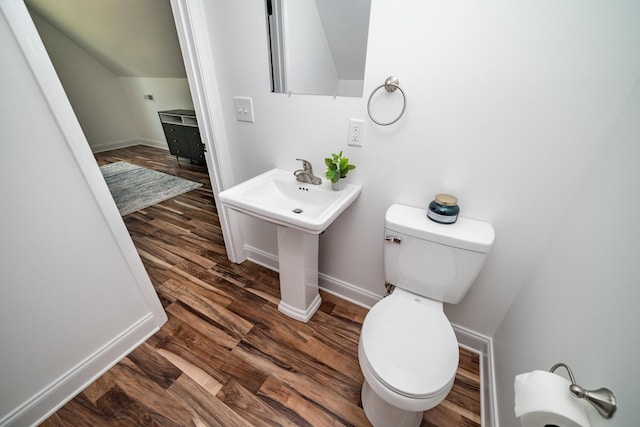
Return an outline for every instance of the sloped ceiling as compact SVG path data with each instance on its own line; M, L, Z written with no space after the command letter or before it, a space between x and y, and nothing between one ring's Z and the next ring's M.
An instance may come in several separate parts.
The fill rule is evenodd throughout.
M316 4L334 61L340 79L355 80L363 79L366 57L370 8L370 0L316 0Z
M99 61L117 76L126 77L164 77L185 78L186 76L169 0L24 0L32 13L37 14Z

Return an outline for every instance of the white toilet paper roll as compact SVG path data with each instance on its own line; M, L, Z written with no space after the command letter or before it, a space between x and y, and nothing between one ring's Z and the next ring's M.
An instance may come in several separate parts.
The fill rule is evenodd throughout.
M515 397L515 415L520 418L521 426L526 427L543 427L547 426L568 427L591 427L584 406L584 401L573 396L569 390L570 382L562 377L547 371L534 371L516 376L514 385Z

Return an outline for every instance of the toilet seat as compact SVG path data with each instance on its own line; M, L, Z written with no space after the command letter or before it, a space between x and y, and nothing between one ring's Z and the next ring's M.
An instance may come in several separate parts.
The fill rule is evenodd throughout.
M396 393L409 398L426 399L449 391L457 370L459 356L458 344L452 327L442 309L442 303L396 288L393 294L378 302L368 313L363 324L360 341L363 355L371 373L385 386Z

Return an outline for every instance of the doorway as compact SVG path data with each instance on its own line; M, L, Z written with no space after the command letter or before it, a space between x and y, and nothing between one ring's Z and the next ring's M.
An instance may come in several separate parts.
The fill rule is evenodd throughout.
M206 159L206 170L208 174L214 201L217 193L230 184L230 175L228 155L226 148L226 140L223 132L217 130L214 122L221 123L219 108L215 99L211 100L215 95L205 93L202 74L206 73L208 86L212 87L212 78L215 87L215 74L212 69L202 70L202 62L206 62L208 52L198 54L197 47L198 37L202 37L203 28L195 29L192 14L197 14L198 2L189 0L171 0L169 11L170 18L175 21L177 35L180 40L178 54L180 60L184 59L184 66L188 78L184 79L187 90L191 92L191 101L195 108L203 140L207 146ZM231 224L226 211L222 208L218 215L226 246L229 251L229 257L232 261L243 260L237 254L238 244L234 245L231 236ZM158 130L162 129L156 114L153 119ZM40 0L28 0L27 4L38 2ZM159 5L158 1L154 0L148 4ZM126 13L132 13L128 5ZM170 108L179 106L174 104L166 107ZM126 0L122 0L125 4L130 5ZM169 2L165 1L164 5L169 6ZM55 7L59 7L60 3L56 3ZM219 130L222 126L218 125Z

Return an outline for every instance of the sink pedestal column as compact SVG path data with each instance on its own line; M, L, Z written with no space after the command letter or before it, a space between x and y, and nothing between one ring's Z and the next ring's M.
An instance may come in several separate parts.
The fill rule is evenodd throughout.
M287 316L306 323L318 309L321 303L321 299L318 289L318 259L319 235L310 233L278 225L277 230L281 300L278 306L278 310Z

